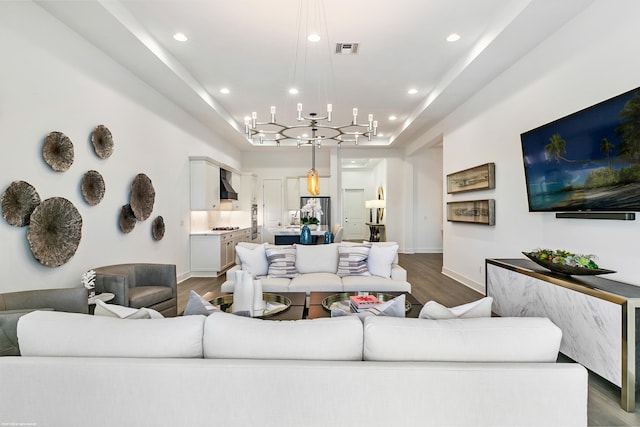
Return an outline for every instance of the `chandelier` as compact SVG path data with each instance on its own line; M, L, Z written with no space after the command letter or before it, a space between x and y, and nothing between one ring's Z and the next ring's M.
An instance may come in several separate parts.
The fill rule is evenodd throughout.
M373 114L369 114L367 123L358 123L358 108L353 108L353 118L351 123L339 126L332 126L332 104L327 104L326 116L318 117L316 113L311 113L307 116L303 115L302 103L297 103L297 120L300 124L289 125L278 123L276 119L276 107L272 106L270 110L270 120L262 122L257 121L257 112L252 112L251 118L245 118L245 136L253 142L257 139L261 145L267 142L275 142L278 146L282 140L293 140L299 148L302 144L306 144L319 147L322 141L336 141L339 148L343 142L353 142L358 145L360 137L366 137L370 142L372 137L377 135L378 122L373 119ZM312 135L304 134L304 129L312 129ZM325 134L319 135L315 134L319 130Z

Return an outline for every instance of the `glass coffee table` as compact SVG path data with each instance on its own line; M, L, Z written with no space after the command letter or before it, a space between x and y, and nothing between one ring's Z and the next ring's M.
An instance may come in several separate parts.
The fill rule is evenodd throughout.
M338 299L344 296L347 297L350 295L366 294L368 292L346 292L342 293L332 292L311 292L309 297L308 318L311 319L327 317L331 317L331 312L325 307L327 305L326 300ZM377 295L380 294L384 294L384 299L385 301L393 297L403 294L405 294L408 310L404 315L407 317L417 318L422 308L422 303L417 300L414 296L409 293L403 292L379 292L369 292L369 294ZM325 306L322 305L324 300Z
M290 301L290 306L284 310L272 315L264 317L264 319L271 320L296 320L303 319L305 315L306 295L304 292L264 292L267 294L283 297L289 301ZM228 299L234 295L232 293L212 292L206 295L210 302L219 301L222 299Z

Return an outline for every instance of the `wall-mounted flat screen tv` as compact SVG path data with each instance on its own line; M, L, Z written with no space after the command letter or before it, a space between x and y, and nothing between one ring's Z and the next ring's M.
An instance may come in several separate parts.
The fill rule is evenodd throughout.
M529 208L530 212L547 211L573 212L578 211L640 211L640 87L522 134L521 138Z

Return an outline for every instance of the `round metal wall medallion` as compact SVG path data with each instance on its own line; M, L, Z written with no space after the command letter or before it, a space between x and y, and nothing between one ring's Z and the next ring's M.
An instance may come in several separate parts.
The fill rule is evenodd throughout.
M91 136L91 140L94 147L95 152L98 157L102 159L106 159L112 155L114 145L112 135L110 131L106 126L102 125L98 125L92 133Z
M45 161L54 171L63 172L69 169L74 160L74 149L73 144L69 138L64 133L55 131L50 133L46 136L42 152Z
M30 223L27 233L27 238L34 257L42 264L51 267L57 267L66 263L73 257L80 243L82 232L82 217L74 205L67 199L60 197L54 197L43 201L33 212L30 218Z
M155 191L149 177L141 173L134 178L131 188L130 205L136 219L143 221L147 219L152 212L155 199Z
M94 206L100 203L105 193L105 183L103 178L100 173L94 170L90 170L84 174L81 185L81 189L84 199L89 205Z
M41 201L40 197L33 186L26 182L17 180L12 182L2 195L0 203L2 208L2 216L11 226L21 227L29 224L30 220L30 216Z

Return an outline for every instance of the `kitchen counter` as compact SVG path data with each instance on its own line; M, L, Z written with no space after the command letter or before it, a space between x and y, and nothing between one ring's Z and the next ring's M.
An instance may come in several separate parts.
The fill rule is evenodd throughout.
M250 227L241 227L241 228L234 230L211 230L205 231L191 232L190 235L209 235L218 236L230 233L247 230L250 230Z
M283 227L272 230L274 235L281 235L286 236L301 235L301 227L296 226L294 227ZM319 236L323 235L327 231L327 227L318 227L318 230L310 230L312 235Z

